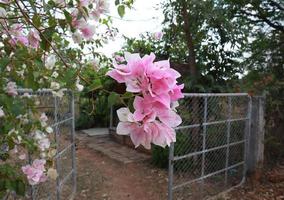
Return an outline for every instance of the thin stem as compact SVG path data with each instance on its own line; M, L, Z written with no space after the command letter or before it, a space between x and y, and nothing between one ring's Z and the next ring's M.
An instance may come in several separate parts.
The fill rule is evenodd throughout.
M24 17L27 23L33 26L39 33L50 46L58 57L59 57L62 62L66 68L70 68L70 67L67 63L62 56L51 43L41 31L29 18L29 17L24 11L19 4L17 0L15 0L15 2L20 11ZM78 74L79 78L86 82L87 83L91 83L83 77L82 78L81 74ZM23 5L25 6L25 4L20 0Z

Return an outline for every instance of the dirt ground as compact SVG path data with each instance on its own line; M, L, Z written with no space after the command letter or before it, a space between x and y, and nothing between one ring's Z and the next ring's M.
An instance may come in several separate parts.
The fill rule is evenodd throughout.
M266 170L263 175L259 177L259 181L254 181L248 180L244 187L240 187L234 190L227 195L224 199L241 200L284 200L284 165L280 165L271 170Z
M76 200L167 200L167 172L168 171L156 168L149 163L151 162L139 162L124 164L118 162L87 147L87 146L80 142L77 151L77 159L78 181ZM223 196L215 199L220 200L225 200L229 199L236 200L284 200L284 166L280 166L273 170L265 173L259 184L248 181L245 186L238 188Z
M78 183L76 200L163 200L167 198L167 171L155 168L150 163L150 162L122 164L105 156L100 153L88 148L82 144L79 144L77 152L77 157Z

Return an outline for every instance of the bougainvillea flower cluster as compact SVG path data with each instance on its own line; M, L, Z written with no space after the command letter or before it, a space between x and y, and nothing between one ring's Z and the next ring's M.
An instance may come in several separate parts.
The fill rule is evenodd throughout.
M175 109L178 99L183 98L182 90L184 86L183 84L179 85L177 84L177 80L181 75L175 70L170 67L169 60L154 62L155 58L155 54L146 55L142 58L137 54L133 54L125 53L125 64L118 64L114 61L114 68L106 74L116 80L117 82L126 84L126 91L136 94L133 105L134 109L133 114L127 107L121 108L117 111L118 117L120 121L117 128L117 133L121 135L130 135L131 138L135 146L143 145L147 149L151 149L151 143L164 147L168 145L176 140L174 128L178 126L182 121L180 117L176 112Z

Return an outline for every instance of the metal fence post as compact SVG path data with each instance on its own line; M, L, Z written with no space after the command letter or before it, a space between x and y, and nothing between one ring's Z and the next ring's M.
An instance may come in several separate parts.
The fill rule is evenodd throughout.
M244 159L245 163L244 164L243 177L243 181L245 180L246 174L249 167L250 148L251 144L250 145L251 131L251 126L252 106L252 99L249 95L248 100L248 108L246 124L245 133L245 142Z
M72 154L72 170L73 186L73 190L72 199L73 197L74 199L77 188L77 180L76 173L77 175L76 168L76 152L75 135L75 109L74 94L73 92L69 92L72 94L70 95L71 101L70 100L71 108L71 114L72 118L71 125L71 134L72 150L71 148Z
M232 115L231 117L232 109L232 97L230 96L228 96L228 116L227 120L228 118L227 125L227 136L226 141L227 145L226 150L226 163L225 180L225 186L227 186L228 180L228 173L229 159L229 155L230 151L229 147L230 141L231 123L231 120L230 122Z
M58 157L59 145L60 141L59 140L59 134L58 125L57 125L53 128L55 129L55 134L56 150L57 150L56 157L56 163L55 161L56 168L58 171L60 165L59 161L60 159L59 155ZM54 124L57 124L58 121L58 97L54 96ZM60 200L60 180L59 175L56 180L56 200ZM57 173L60 174L60 172Z
M168 169L169 167L168 172L168 200L173 200L173 175L174 171L173 173L174 157L174 143L171 143L170 147L169 148L169 161L168 166L169 164Z
M109 128L113 128L113 106L111 106L110 109L110 121Z
M204 105L203 122L203 126L202 143L202 155L201 176L202 178L205 174L205 158L206 142L206 134L207 128L206 124L207 120L208 104L208 98L206 95L204 98ZM203 197L204 189L204 180L203 178L201 182L202 184L201 193L203 194L201 194Z

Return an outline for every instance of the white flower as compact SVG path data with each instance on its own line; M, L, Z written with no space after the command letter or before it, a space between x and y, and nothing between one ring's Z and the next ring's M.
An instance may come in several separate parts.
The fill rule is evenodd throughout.
M28 93L24 93L23 96L23 97L30 98L32 96Z
M25 160L26 158L26 154L21 154L19 157L20 160Z
M47 127L45 128L47 129L45 129L47 133L51 134L53 131L53 129L49 126Z
M40 140L44 138L45 136L43 132L39 130L36 130L34 134L35 141L36 140Z
M84 86L80 84L76 84L77 89L79 92L83 91L84 87Z
M41 158L46 158L46 153L45 152L41 152L40 155Z
M62 98L64 95L64 90L66 89L63 88L57 91L52 91L52 94L57 97Z
M76 31L76 32L72 34L72 38L74 42L80 44L82 41L82 36L80 32Z
M81 83L80 85L79 78L76 82L76 87L79 92L83 91L84 87Z
M55 71L54 71L51 76L54 78L57 78L59 74Z
M60 84L56 82L51 82L51 86L49 87L53 90L57 90L60 89Z
M22 141L22 138L19 134L17 137L17 142L19 145Z
M91 66L92 65L94 70L97 71L100 69L99 64L99 60L96 58L90 61Z
M178 101L175 101L171 103L171 109L176 112L178 111L176 109L179 105Z
M48 120L48 118L45 113L42 113L39 119L41 123L42 128L43 127L47 126L47 123L46 123Z
M47 69L51 69L55 66L56 60L56 59L55 55L49 55L46 60L46 61L45 65Z
M0 7L0 17L5 18L6 18L7 14L6 10L4 8Z
M49 139L45 137L45 138L38 140L38 147L39 147L41 151L45 151L46 150L50 147L50 143Z
M1 106L0 109L0 118L4 117L5 115L4 111L3 110Z

